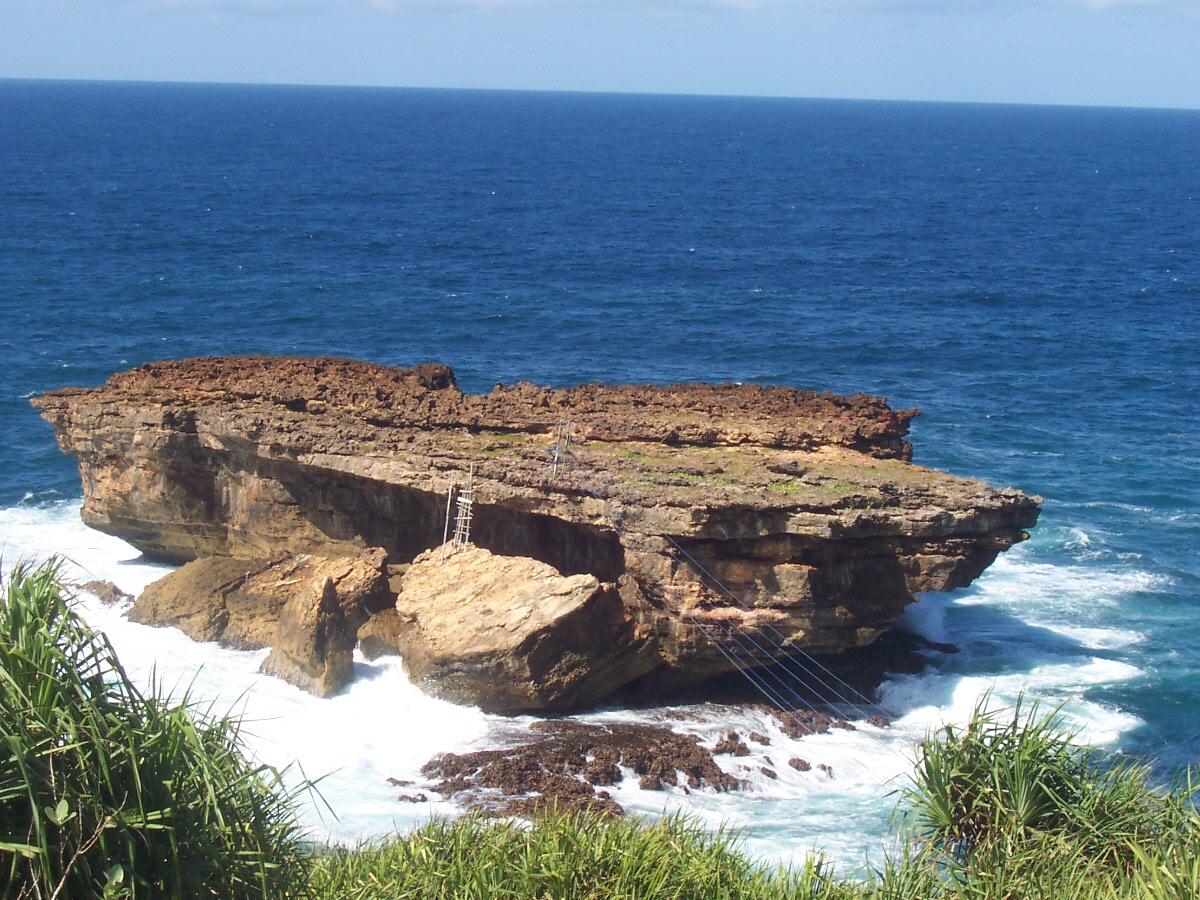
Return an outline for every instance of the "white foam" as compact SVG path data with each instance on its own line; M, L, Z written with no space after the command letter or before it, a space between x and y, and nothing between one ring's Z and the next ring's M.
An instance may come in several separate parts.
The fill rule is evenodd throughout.
M1161 592L1171 587L1173 582L1170 577L1137 569L1043 563L1032 561L1027 547L1019 546L999 558L957 603L963 604L1044 605L1049 601L1073 601L1079 604L1112 603L1121 595L1137 592Z
M886 847L893 791L910 772L916 744L941 722L964 720L989 690L996 702L1010 701L1023 692L1055 702L1069 700L1068 714L1091 741L1112 742L1139 720L1082 697L1087 689L1140 677L1129 663L1086 654L1055 655L1051 646L1021 672L973 667L968 652L952 658L957 669L898 676L883 686L882 703L899 717L887 730L869 726L794 739L784 736L772 718L754 710L731 714L702 705L675 711L669 725L715 742L728 729L767 734L769 746L752 745L749 758L718 757L723 766L749 784L745 791L645 791L631 778L613 789L614 798L635 813L685 812L711 824L743 828L747 850L768 860L795 861L820 846L844 867L857 867L868 855L877 861ZM256 671L265 652L240 652L193 642L174 629L153 629L127 622L117 610L92 601L83 605L84 616L107 633L131 675L144 684L154 677L175 690L188 686L222 712L236 705L248 716L249 747L262 760L280 767L297 761L309 776L327 775L319 790L339 818L333 823L314 805L305 809L305 820L317 836L346 840L385 833L455 809L446 803L400 804L395 795L422 789L389 787L387 777L420 781L419 766L435 753L486 746L520 732L529 719L508 719L434 700L413 689L396 658L357 663L357 681L340 696L322 701ZM997 607L1014 613L1014 628L1036 613L1042 626L1100 651L1126 637L1092 622L1081 624L1077 612L1100 595L1115 603L1125 591L1152 589L1157 582L1142 572L1038 564L1017 551L1002 559L971 589L952 596L925 596L905 614L904 625L932 639L963 643L998 639L992 630L976 637L947 631L947 616L958 607ZM170 569L146 563L130 545L82 526L78 502L0 510L0 549L6 562L58 552L68 556L78 577L107 579L133 594ZM653 710L603 712L578 717L584 721L661 721ZM787 764L792 757L806 758L814 770L800 773ZM815 768L821 762L834 767L832 780ZM1019 649L1021 636L1007 638Z
M1072 639L1082 646L1090 649L1113 650L1129 647L1142 642L1145 636L1129 629L1078 626L1057 622L1031 619L1029 623Z
M917 602L907 606L897 623L898 628L917 634L931 641L944 642L948 640L946 632L945 620L948 598L943 595L933 594L919 595Z

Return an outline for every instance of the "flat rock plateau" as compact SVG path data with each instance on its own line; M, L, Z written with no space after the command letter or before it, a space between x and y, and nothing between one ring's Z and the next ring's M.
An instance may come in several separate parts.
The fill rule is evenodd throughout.
M837 654L874 643L919 593L965 587L1037 522L1039 498L913 465L907 431L916 410L892 410L883 399L753 385L581 386L554 390L522 382L477 395L462 392L447 366L393 367L327 357L220 357L151 363L113 376L103 387L54 390L32 400L81 469L86 524L125 539L150 557L188 565L147 590L130 613L143 622L192 628L198 638L274 648L267 670L324 695L335 691L352 675L347 656L359 637L366 653L400 652L415 683L434 694L498 712L563 711L594 705L621 688L669 694L735 668L709 636L731 628L758 638L751 662L765 666L794 646L813 654ZM448 491L473 471L472 547L443 550ZM569 421L569 447L558 439Z

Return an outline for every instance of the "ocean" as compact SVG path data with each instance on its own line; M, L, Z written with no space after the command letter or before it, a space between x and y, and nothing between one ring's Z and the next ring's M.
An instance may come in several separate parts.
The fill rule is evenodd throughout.
M1007 553L969 589L921 598L902 625L962 649L883 685L882 701L898 718L893 727L789 739L750 712L734 722L694 706L676 726L711 735L731 725L768 732L779 780L755 777L742 793L646 792L627 781L613 796L636 813L675 810L742 829L749 850L767 859L795 860L819 846L847 869L894 849L888 817L921 737L939 722L961 720L988 689L1000 703L1023 694L1063 708L1089 741L1151 759L1164 777L1200 753L1200 112L772 99L377 89L0 81L0 549L4 562L62 552L77 572L135 591L165 571L122 542L81 526L79 474L26 401L38 390L99 383L113 372L151 359L225 353L333 353L403 366L433 359L451 365L468 391L520 379L550 384L732 380L875 393L924 411L912 427L916 462L1042 495L1046 507L1031 540ZM350 841L454 811L444 804L398 804L387 777L410 778L432 753L492 743L527 724L426 698L408 683L396 659L359 663L359 680L343 695L323 702L254 672L263 654L230 651L129 623L90 601L84 614L108 633L134 676L246 711L254 754L316 777L335 817L315 803L303 812L316 837ZM793 755L833 765L834 777L788 769ZM585 718L643 720L654 712L607 709Z

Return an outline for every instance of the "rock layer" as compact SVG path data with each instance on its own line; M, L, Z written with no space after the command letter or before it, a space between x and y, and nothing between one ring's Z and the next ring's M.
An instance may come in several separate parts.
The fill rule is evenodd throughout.
M625 641L624 677L669 686L727 671L731 664L708 640L698 622L735 622L766 646L768 633L819 654L868 645L888 628L916 592L965 586L1037 521L1038 499L913 465L906 435L914 411L893 411L878 397L842 397L777 387L714 385L542 388L524 383L473 396L460 391L449 368L433 365L401 369L339 359L250 357L157 362L113 376L103 387L54 391L33 399L82 470L85 522L129 541L151 556L179 562L210 555L261 561L282 553L338 556L381 547L392 566L407 564L442 541L447 487L475 467L474 543L498 555L536 559L568 578L582 574L615 586L623 609L620 626L596 640ZM570 462L553 471L548 455L561 421L570 420ZM714 574L734 595L720 593L698 575L697 565ZM214 627L199 610L181 614L202 631Z

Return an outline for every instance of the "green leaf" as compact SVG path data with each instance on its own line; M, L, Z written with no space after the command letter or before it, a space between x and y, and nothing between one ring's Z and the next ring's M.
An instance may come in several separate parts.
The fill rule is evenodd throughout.
M61 827L68 822L74 817L74 813L70 811L68 803L65 799L61 799L53 809L49 807L44 807L44 811L48 820L57 826Z
M20 855L26 858L33 858L39 855L41 850L37 847L26 844L8 842L0 842L0 851L12 853Z

